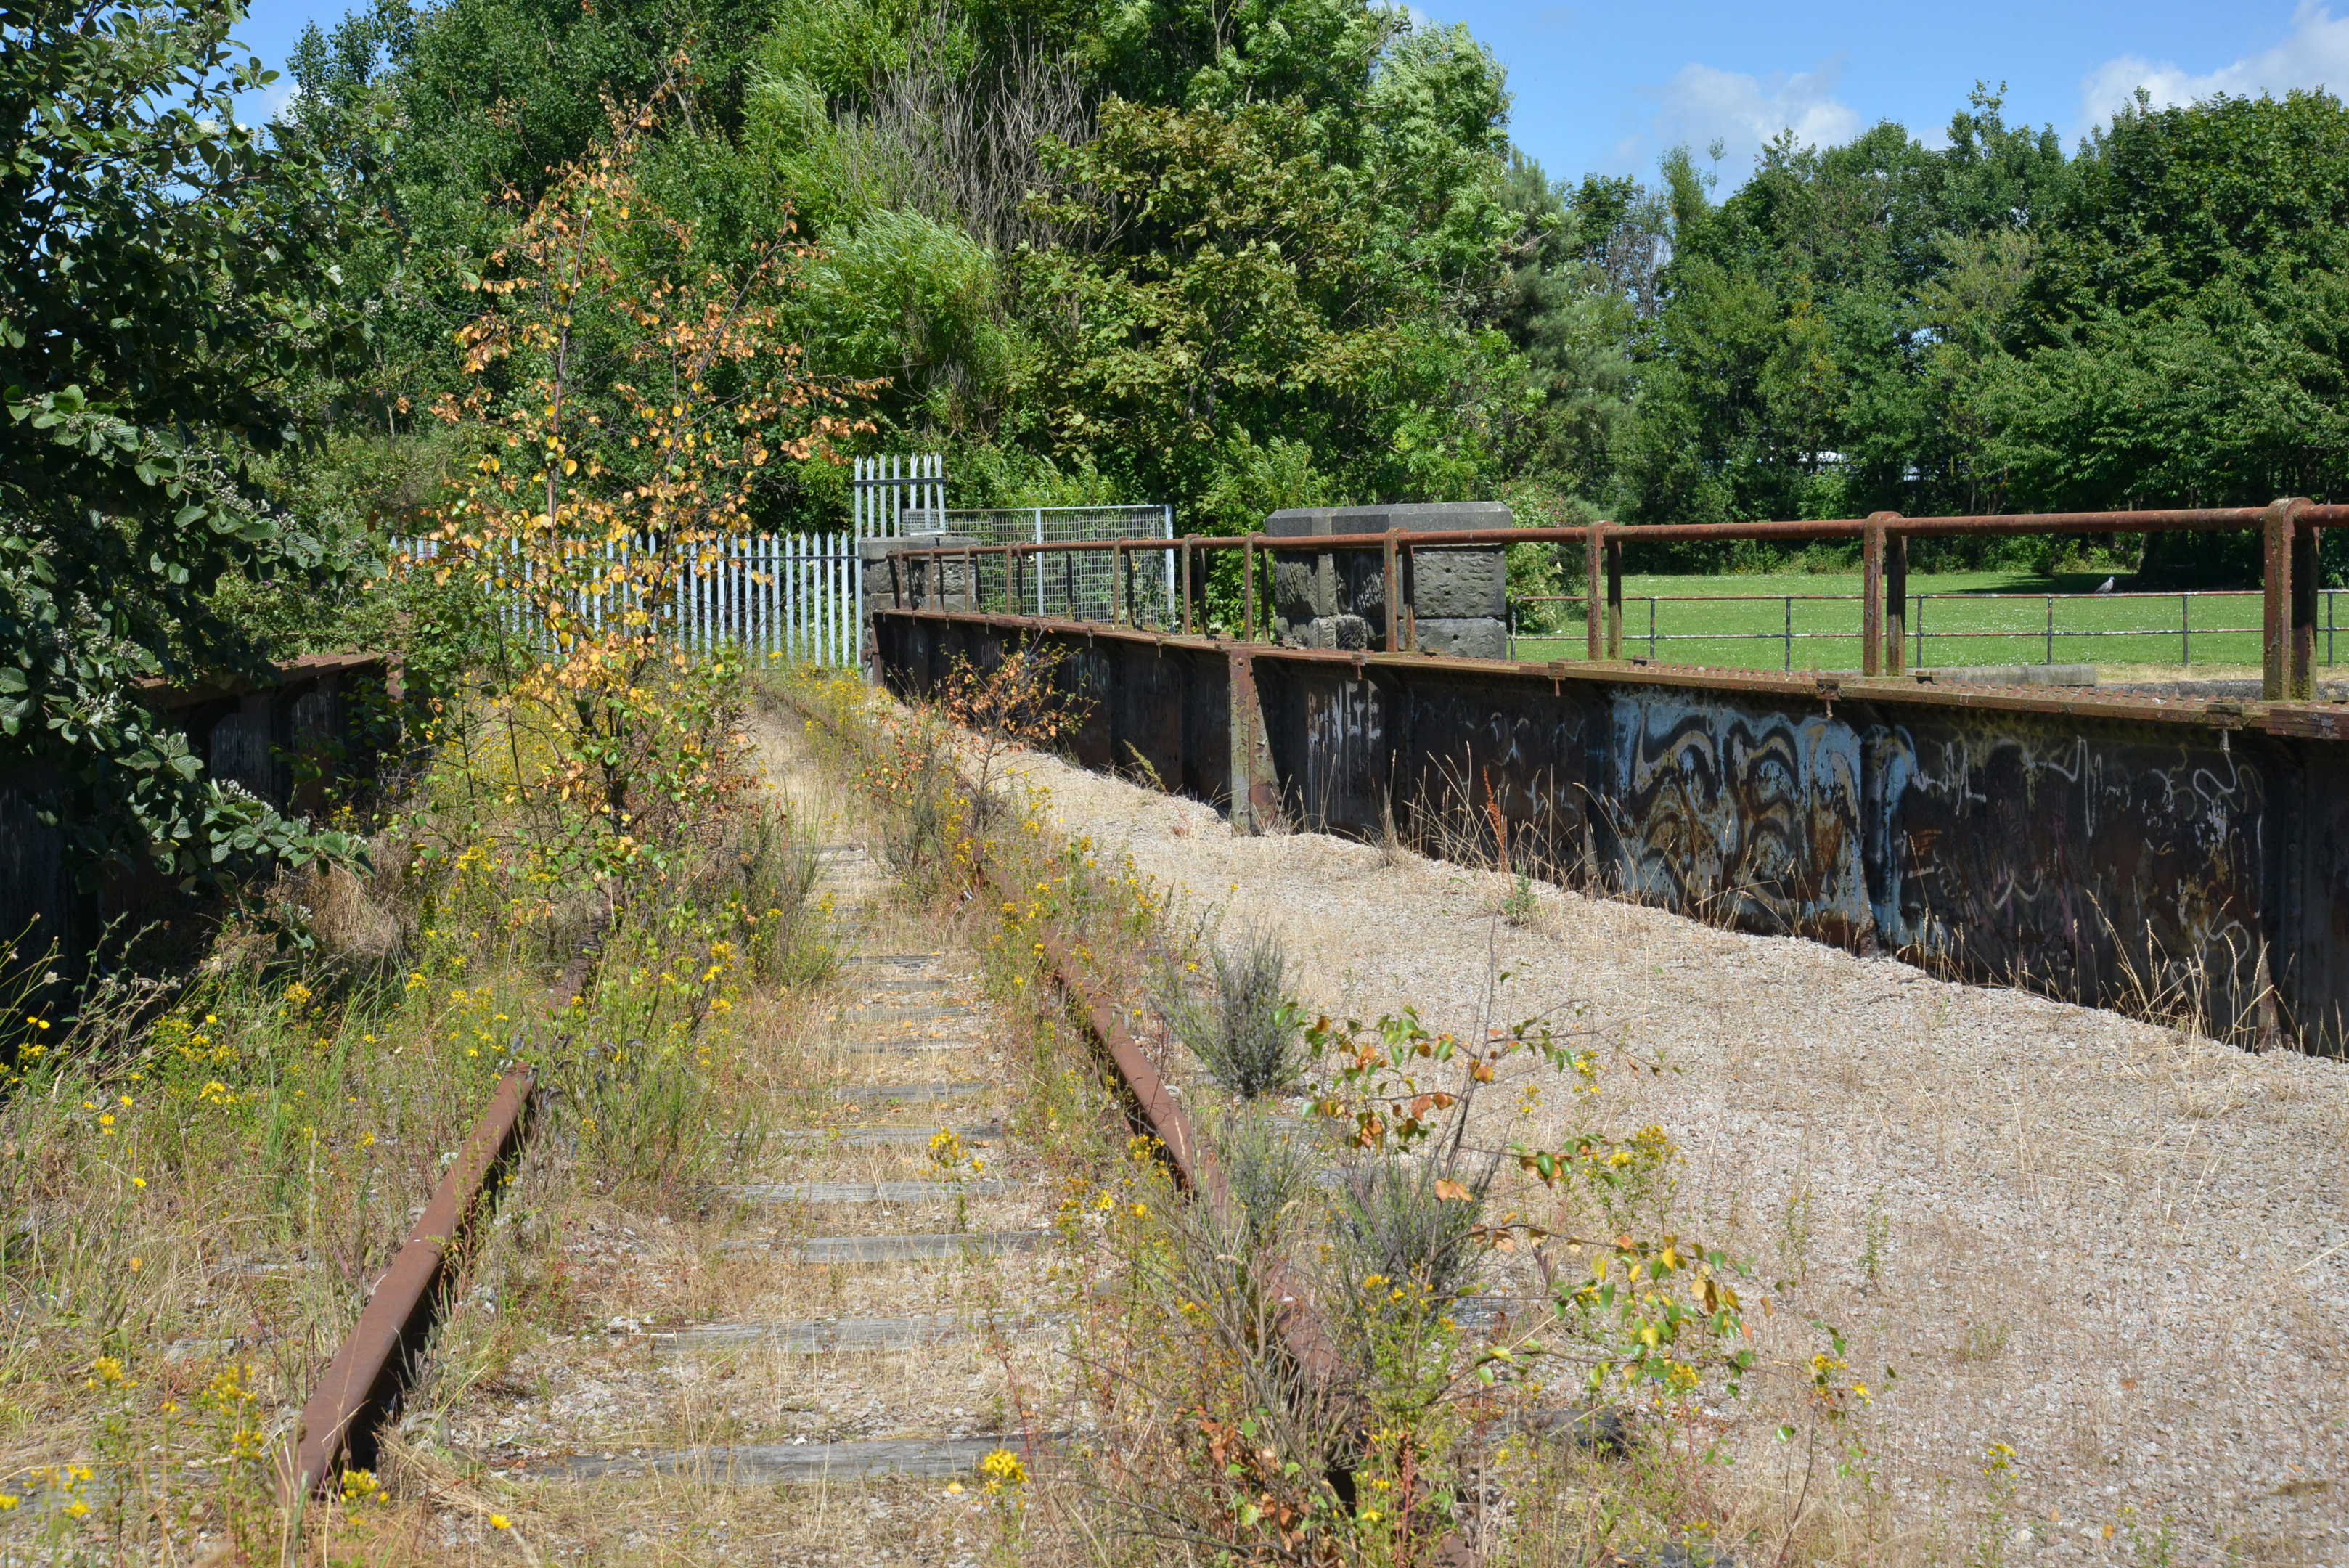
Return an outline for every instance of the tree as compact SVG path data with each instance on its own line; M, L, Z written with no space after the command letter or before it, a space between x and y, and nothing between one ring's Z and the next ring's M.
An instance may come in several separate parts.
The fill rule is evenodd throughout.
M354 337L334 265L347 214L343 194L315 156L235 123L233 98L273 79L254 62L236 65L226 34L237 13L196 1L6 0L0 11L0 765L46 767L73 797L55 815L88 882L105 861L152 865L192 887L255 866L357 853L355 841L288 821L237 786L209 778L183 739L136 702L131 683L143 677L262 677L266 651L214 612L214 589L228 576L324 577L335 566L320 539L264 504L251 479L253 459L298 441L304 421L288 385Z
M781 301L804 250L779 234L750 261L730 271L696 256L691 227L661 215L635 179L639 122L616 121L605 147L563 170L515 220L476 286L487 307L458 335L471 387L435 407L473 458L451 481L427 558L404 561L407 571L466 581L520 611L521 639L493 688L514 743L512 788L539 816L533 851L551 880L632 873L674 841L679 823L744 782L730 766L709 688L684 677L683 597L740 547L750 528L750 504L776 460L823 457L833 441L862 428L845 408L870 389L809 376L781 328ZM533 774L520 761L525 751L550 763Z
M1640 410L1622 448L1625 511L1640 521L1858 515L1880 508L1922 513L1978 510L1995 500L1979 455L1987 432L1971 403L1985 365L2004 350L2032 233L2062 197L2067 172L2053 130L2007 126L1998 94L1978 86L1967 109L1952 117L1944 148L1930 150L1889 121L1837 148L1802 148L1785 134L1764 149L1753 177L1716 206L1684 153L1665 174L1673 194L1672 258L1661 275L1665 302L1640 334Z
M1329 102L1296 98L1225 108L1205 86L1183 107L1112 99L1101 109L1096 139L1061 155L1061 173L1075 195L1054 209L1092 244L1024 259L1022 309L1043 340L1040 415L1058 456L1119 475L1130 493L1173 500L1193 520L1225 529L1258 522L1269 507L1308 501L1454 498L1487 489L1495 478L1494 404L1506 378L1507 342L1487 324L1498 311L1511 215L1502 195L1504 93L1498 67L1461 28L1394 34L1357 62L1358 86Z
M2071 188L2040 231L2041 255L2013 305L2015 350L1985 382L1976 405L1995 435L1989 449L2013 505L2053 508L2260 504L2282 494L2333 495L2349 484L2349 109L2330 94L2293 92L2282 99L2216 97L2204 103L2158 109L2141 99L2097 134L2076 162ZM2146 566L2157 575L2256 572L2254 544L2158 535Z

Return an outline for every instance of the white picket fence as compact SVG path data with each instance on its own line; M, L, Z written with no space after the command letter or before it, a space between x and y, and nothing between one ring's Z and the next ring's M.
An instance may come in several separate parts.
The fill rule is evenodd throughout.
M945 508L947 478L941 453L885 455L855 459L852 485L852 535L854 538L895 537L907 531L904 514L910 511L936 511Z
M677 573L669 626L690 650L708 653L729 642L752 659L846 668L861 664L861 586L854 546L840 535L800 535L733 537L718 545L716 558ZM599 629L616 610L616 591L579 595L572 608ZM422 561L438 557L440 541L393 539L392 548ZM652 547L642 540L602 546L604 558L617 566ZM501 622L513 635L526 635L523 603L518 595L506 605ZM528 583L533 568L525 560L511 574Z
M719 546L719 558L675 574L677 597L667 622L688 648L705 652L731 642L752 659L845 668L862 666L864 605L858 542L941 529L997 544L1174 535L1172 508L1161 505L947 509L944 455L933 452L858 458L854 465L849 535L762 535L728 540ZM1081 618L1114 619L1118 598L1129 601L1123 613L1171 625L1174 612L1174 557L1169 551L1162 563L1130 562L1129 582L1112 588L1112 564L1105 553L1059 557L1050 571L1031 570L1033 605L1009 606L1001 560L982 561L979 589L989 607ZM613 594L588 594L572 607L600 628L614 609ZM394 539L393 550L428 560L437 554L437 541ZM652 545L643 540L601 547L615 566ZM502 623L514 636L526 633L519 595L508 604ZM505 576L529 580L529 565L522 563Z

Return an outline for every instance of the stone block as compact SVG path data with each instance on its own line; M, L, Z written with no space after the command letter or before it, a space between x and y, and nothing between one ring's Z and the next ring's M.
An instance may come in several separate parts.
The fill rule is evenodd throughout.
M1423 623L1431 618L1506 618L1506 546L1414 550L1412 556L1408 601Z
M1309 649L1362 651L1373 648L1382 628L1376 630L1361 617L1347 614L1318 618L1299 623L1281 622L1276 625L1276 636L1284 645Z
M1276 621L1304 647L1353 647L1335 639L1355 635L1352 629L1323 629L1320 623L1337 618L1362 622L1368 648L1384 647L1384 548L1376 536L1395 531L1503 528L1514 525L1511 509L1498 501L1287 509L1269 514L1264 531L1275 538L1361 539L1361 547L1276 556L1273 576ZM1411 599L1421 621L1506 618L1506 548L1495 545L1415 551Z
M933 548L958 550L986 543L972 536L938 534L921 534L858 540L857 548L867 612L897 604L896 592L902 587L905 607L961 609L965 606L968 579L966 558L956 555L937 561L937 583L928 581L932 563L924 552ZM906 551L893 569L890 557Z
M1507 658L1507 632L1506 619L1483 617L1450 618L1421 618L1415 621L1415 637L1419 652L1462 658L1501 659Z

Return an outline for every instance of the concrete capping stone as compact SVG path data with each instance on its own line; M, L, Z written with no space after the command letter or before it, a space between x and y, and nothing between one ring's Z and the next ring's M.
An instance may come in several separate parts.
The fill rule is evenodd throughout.
M1281 509L1268 515L1263 532L1273 537L1304 537L1374 535L1395 531L1421 531L1512 527L1515 516L1506 504L1495 501L1441 503L1397 504L1368 506Z

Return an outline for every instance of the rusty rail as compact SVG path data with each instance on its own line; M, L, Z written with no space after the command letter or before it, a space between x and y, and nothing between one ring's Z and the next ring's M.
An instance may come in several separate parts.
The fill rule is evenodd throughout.
M369 1420L394 1405L438 1318L451 1256L460 1246L471 1220L491 1200L487 1184L522 1140L535 1070L524 1064L502 1076L488 1107L434 1191L431 1200L303 1408L279 1490L287 1501L324 1490L347 1456L372 1459Z
M472 1128L387 1272L379 1280L358 1320L321 1375L292 1432L278 1474L279 1495L289 1506L329 1488L332 1477L351 1459L373 1468L373 1424L396 1406L445 1304L452 1262L460 1256L473 1224L495 1201L497 1177L525 1139L536 1071L520 1062L501 1078L487 1108ZM608 909L564 970L549 998L550 1014L565 1011L583 991L614 917Z
M1388 650L1414 650L1416 638L1406 599L1418 549L1526 544L1581 544L1587 552L1588 658L1621 659L1623 548L1626 544L1766 540L1791 543L1858 540L1862 545L1862 675L1901 674L1907 660L1907 540L1931 537L2258 531L2262 536L2263 618L2261 630L2264 697L2270 701L2306 701L2313 695L2318 541L2323 528L2349 524L2349 507L2290 496L2259 507L1908 517L1889 511L1857 519L1626 526L1604 521L1587 525L1417 531L1278 537L1264 534L1014 544L911 546L891 554L894 607L942 608L939 569L949 559L966 565L962 610L978 612L978 560L1003 559L1008 605L1019 603L1023 563L1030 557L1107 551L1124 564L1134 552L1170 551L1179 556L1183 634L1195 633L1195 556L1201 552L1240 551L1242 640L1256 640L1259 561L1284 554L1381 549ZM908 607L899 557L925 558L931 566L922 604Z
M1126 1030L1116 1011L1097 999L1083 983L1067 949L1055 933L1046 931L1041 938L1053 984L1077 1007L1128 1101L1135 1126L1156 1142L1179 1187L1206 1203L1220 1227L1236 1226L1238 1217L1227 1179L1211 1148L1204 1142L1153 1063ZM1340 1366L1334 1340L1312 1303L1308 1288L1284 1258L1268 1257L1263 1282L1277 1303L1275 1326L1292 1362L1317 1384L1335 1379Z

